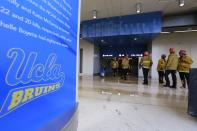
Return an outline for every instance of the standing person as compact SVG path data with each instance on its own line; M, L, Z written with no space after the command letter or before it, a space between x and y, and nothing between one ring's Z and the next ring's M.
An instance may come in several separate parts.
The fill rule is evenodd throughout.
M170 48L169 50L170 54L168 57L168 59L166 65L165 77L166 83L164 86L164 87L168 87L176 89L177 85L177 79L176 75L178 64L178 58L179 60L177 53L176 55L176 50L174 48ZM174 85L170 86L169 74L171 74L173 82L173 84Z
M186 54L188 53L184 50L181 50L179 53L180 57L179 58L178 70L180 77L182 85L182 88L186 88L186 83L187 81L187 86L189 86L189 74L191 66L193 63L193 61L191 57Z
M129 72L132 73L132 67L133 61L131 57L129 60Z
M144 78L144 82L143 83L144 85L148 85L148 75L151 67L153 63L148 51L146 51L145 50L144 55L141 59L140 61L140 65L138 66L142 67L143 74Z
M123 75L122 77L125 81L127 79L127 75L129 68L129 61L128 56L126 56L122 59L122 63Z
M118 62L116 58L114 58L111 63L111 65L113 72L113 76L115 77L117 73L118 66Z
M118 59L118 72L119 76L123 77L122 76L122 58L120 56Z
M159 83L162 84L165 82L163 81L165 76L165 72L166 62L166 56L164 53L161 57L161 58L158 62L157 69L159 77Z

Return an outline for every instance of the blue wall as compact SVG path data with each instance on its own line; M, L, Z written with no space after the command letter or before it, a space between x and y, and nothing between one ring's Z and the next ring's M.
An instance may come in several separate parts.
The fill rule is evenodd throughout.
M60 130L69 120L72 116L77 106L76 99L76 62L77 48L78 18L79 0L55 0L51 1L45 0L33 1L8 1L4 0L0 2L0 34L1 38L0 59L1 63L0 68L0 118L0 131L19 131L52 130Z
M110 55L117 56L120 54L142 54L146 49L147 51L147 45L152 42L153 39L161 32L162 26L162 16L161 12L150 12L152 13L148 13L132 15L127 16L115 17L100 19L84 21L81 24L81 37L96 45L100 47L101 51L101 55L105 54L106 55Z
M88 38L112 36L129 35L143 34L160 33L162 25L161 12L154 12L152 13L148 13L133 15L125 16L115 17L100 19L84 21L81 24L81 33L83 38Z

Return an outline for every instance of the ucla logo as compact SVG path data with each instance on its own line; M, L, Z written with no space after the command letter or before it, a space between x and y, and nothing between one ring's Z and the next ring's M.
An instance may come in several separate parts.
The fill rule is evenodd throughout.
M11 63L8 69L5 79L6 84L13 88L14 89L10 89L8 94L1 108L0 113L0 117L2 117L25 104L26 104L40 97L56 91L61 88L64 84L65 76L64 72L62 71L62 67L61 65L56 63L58 57L55 53L49 54L48 58L43 62L38 59L41 54L38 55L38 53L34 52L27 54L22 49L18 48L11 48L7 53L7 57L11 62ZM40 83L44 83L45 84L40 84Z

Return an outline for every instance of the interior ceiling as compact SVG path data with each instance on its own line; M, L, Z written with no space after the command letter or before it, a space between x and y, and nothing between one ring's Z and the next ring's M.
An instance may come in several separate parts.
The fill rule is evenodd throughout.
M185 0L185 6L181 7L179 7L178 0L81 0L81 21L88 20L92 19L92 12L93 10L97 10L98 14L98 18L104 18L118 16L127 15L136 14L136 9L135 7L136 3L140 2L142 5L142 13L152 12L157 11L162 11L164 15L169 15L173 14L186 13L190 12L197 11L197 0Z

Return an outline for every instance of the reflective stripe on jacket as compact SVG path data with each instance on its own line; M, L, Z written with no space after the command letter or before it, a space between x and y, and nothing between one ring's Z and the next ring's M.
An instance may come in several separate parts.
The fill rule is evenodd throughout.
M122 60L122 68L125 69L129 69L129 60L125 58Z
M167 62L163 59L161 59L158 61L157 70L158 71L165 71L166 63Z
M186 57L181 57L179 58L178 71L180 72L184 72L189 73L191 66L193 62L192 58L188 56L184 56Z
M177 54L170 54L168 57L167 63L166 66L166 70L177 70L178 65L178 61L179 59Z
M140 65L141 67L150 69L153 63L151 57L149 56L145 56L143 57L142 57L140 61Z
M111 64L112 64L112 68L114 69L118 68L119 64L118 61L113 60Z

